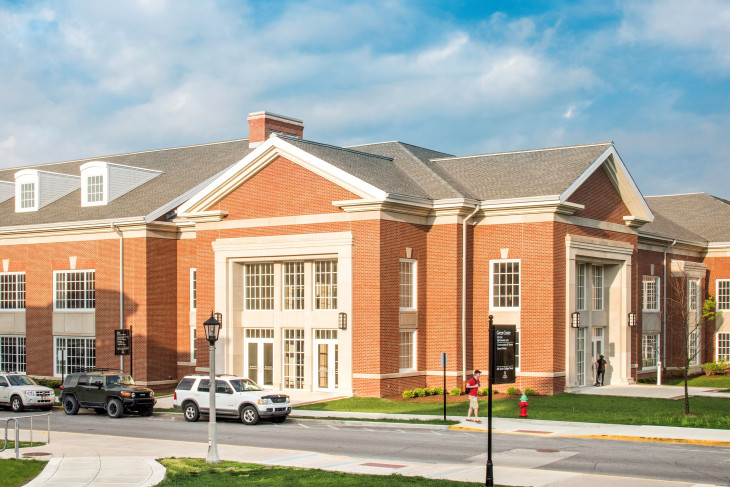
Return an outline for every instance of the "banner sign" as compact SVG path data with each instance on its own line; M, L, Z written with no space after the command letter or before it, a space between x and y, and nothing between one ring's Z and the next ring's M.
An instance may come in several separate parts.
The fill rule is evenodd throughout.
M115 329L114 333L115 355L130 355L131 349L131 337L130 330L126 329Z
M515 383L515 355L516 325L495 325L495 341L493 350L495 353L495 373L493 383L496 384Z

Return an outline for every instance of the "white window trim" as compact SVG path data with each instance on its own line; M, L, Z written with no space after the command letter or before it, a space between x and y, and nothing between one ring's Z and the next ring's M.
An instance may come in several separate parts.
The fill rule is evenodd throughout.
M720 359L720 352L719 347L720 335L728 335L728 340L730 340L730 331L720 331L716 333L715 346L715 361L719 361ZM724 359L726 360L730 360L730 349L728 355L728 357Z
M502 310L509 311L520 310L522 301L521 295L522 289L522 278L521 274L522 272L521 259L494 259L489 261L489 309L494 310ZM494 297L493 293L494 285L494 263L511 263L516 262L520 264L519 276L520 276L518 299L520 305L518 306L507 307L497 306L494 305Z
M96 366L96 336L76 336L54 335L53 338L53 355L54 373L54 377L58 377L62 376L61 370L59 368L60 365L58 361L58 339L64 339L68 340L71 339L94 340L94 366ZM63 372L68 373L68 357L64 355L64 364L65 370Z
M197 279L196 268L190 268L189 279L189 297L190 311L195 312L197 308Z
M83 207L102 206L107 205L109 192L109 173L107 163L99 161L92 161L81 166L81 206ZM88 202L88 178L95 176L102 176L102 198L100 201Z
M642 278L642 311L650 313L659 313L661 308L661 286L661 278L657 276L645 275ZM657 309L651 309L646 307L647 301L647 294L646 287L644 283L644 278L650 278L655 281L656 289L656 301Z
M15 175L15 212L30 212L37 211L39 207L39 196L40 180L37 171L28 170L20 171ZM21 205L21 188L23 184L34 184L34 203L32 207L22 208Z
M23 302L24 306L21 308L0 308L0 313L17 312L21 312L26 310L27 302L26 304L27 290L27 283L24 278L24 297ZM22 275L25 277L26 272L0 272L0 275ZM16 299L17 301L17 296Z
M400 262L407 262L412 263L411 286L412 297L411 295L412 307L400 307L399 309L402 311L416 311L418 308L417 299L417 295L418 269L417 260L413 259L399 259L399 302L400 300Z
M418 358L417 351L418 347L417 346L417 329L399 329L399 352L398 356L399 360L399 372L417 371L417 363ZM408 368L400 368L400 334L405 332L412 333L412 367Z
M657 348L660 342L660 334L655 332L656 333L646 333L642 334L641 349L641 355L640 359L642 365L641 370L649 371L657 369L657 365L649 366L644 366L643 364L645 353L644 355L645 350L644 345L644 337L651 336L655 338L655 341ZM659 355L658 350L655 351L656 355L655 359L658 363Z
M190 324L190 353L189 357L190 359L190 363L194 364L197 363L197 353L198 351L196 347L196 324Z
M96 288L96 282L95 269L77 269L73 270L67 270L53 271L53 294L52 298L53 302L53 312L66 313L94 313L97 308L56 308L57 298L57 280L56 278L57 274L65 273L92 272L94 273L94 278L95 286ZM93 300L96 304L96 299Z
M730 296L727 303L727 307L724 308L720 307L720 302L719 298L720 294L720 283L724 283L724 282L728 283L728 287L730 287L730 279L717 279L716 282L716 290L715 297L717 305L717 311L730 311Z
M578 262L576 268L576 311L586 311L587 291L587 282L588 276L587 269L588 265L582 262ZM581 287L578 279L580 275L579 270L582 266L583 270L583 282ZM579 290L582 290L582 305L581 307L579 299L580 295Z
M597 265L593 264L591 267L592 292L592 311L604 311L605 307L605 267L602 265ZM598 268L602 269L601 270L601 283L600 287L596 286L596 279L597 273L594 271ZM596 307L596 301L598 300L596 294L598 290L600 293L600 307Z

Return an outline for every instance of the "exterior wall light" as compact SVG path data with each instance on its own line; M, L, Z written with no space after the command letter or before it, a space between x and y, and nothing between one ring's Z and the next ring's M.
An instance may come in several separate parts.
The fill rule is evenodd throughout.
M580 326L580 313L576 311L571 314L571 327L574 328L579 328Z
M346 330L347 328L347 313L343 312L340 312L338 316L338 328L341 330Z
M636 325L636 313L634 312L632 312L628 314L628 326L631 327L635 327Z

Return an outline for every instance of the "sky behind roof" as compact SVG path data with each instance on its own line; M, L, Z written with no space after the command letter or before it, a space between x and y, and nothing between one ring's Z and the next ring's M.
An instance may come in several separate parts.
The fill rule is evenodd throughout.
M342 146L396 140L458 155L613 141L643 195L704 192L730 199L730 160L726 148L730 126L730 3L721 0L472 2L460 1L290 1L266 2L173 0L28 2L0 0L0 167L10 167L248 137L247 113L264 110L304 120L304 138Z

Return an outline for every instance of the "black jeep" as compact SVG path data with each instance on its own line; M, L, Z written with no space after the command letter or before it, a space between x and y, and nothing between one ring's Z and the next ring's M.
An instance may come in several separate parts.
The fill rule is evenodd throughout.
M93 371L78 372L67 375L61 388L61 402L67 415L76 415L80 407L94 409L96 413L101 414L107 413L109 417L116 418L121 417L125 411L138 413L143 416L151 416L156 402L153 391L148 388L135 385L131 375L103 370L91 370Z

